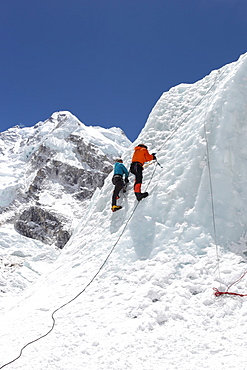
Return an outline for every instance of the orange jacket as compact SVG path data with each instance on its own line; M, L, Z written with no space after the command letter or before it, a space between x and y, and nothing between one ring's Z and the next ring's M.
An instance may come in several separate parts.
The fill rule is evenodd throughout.
M132 162L138 162L142 164L142 165L146 162L153 160L153 155L150 154L147 149L146 149L142 147L138 146L134 148L134 153L132 158Z

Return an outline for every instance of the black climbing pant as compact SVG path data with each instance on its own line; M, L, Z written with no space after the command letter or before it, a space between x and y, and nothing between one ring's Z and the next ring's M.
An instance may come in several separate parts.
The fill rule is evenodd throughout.
M115 186L112 197L112 206L116 205L117 198L119 195L120 190L123 188L124 184L123 179L121 175L114 175L112 179L112 182Z
M132 162L130 168L130 172L134 174L135 176L134 192L141 192L141 187L143 176L143 168L141 163L137 162Z

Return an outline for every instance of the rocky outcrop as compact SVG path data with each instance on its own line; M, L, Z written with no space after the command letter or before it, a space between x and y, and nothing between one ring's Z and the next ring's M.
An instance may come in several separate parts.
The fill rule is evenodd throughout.
M80 199L86 199L91 197L97 187L102 187L104 183L104 180L108 174L107 172L95 171L86 170L75 167L59 161L52 160L44 166L38 170L36 175L31 184L28 191L31 196L32 194L36 200L37 198L38 192L45 188L52 187L52 183L59 183L63 188L63 192L73 194L78 198L78 193L80 193ZM108 171L113 167L108 166Z
M95 170L100 168L102 172L108 174L111 172L112 168L112 159L100 153L99 152L98 148L94 145L90 143L86 143L82 138L76 135L71 134L66 140L74 145L74 151L77 155L77 158L83 163L87 163L90 167L90 168Z
M71 235L65 227L66 221L64 218L56 214L56 215L40 207L32 206L24 211L20 216L15 222L15 229L21 234L27 237L39 240L46 244L55 244L58 248L62 249L69 239Z
M97 187L101 188L104 184L104 180L112 170L112 159L101 153L96 146L90 143L86 143L81 137L74 135L70 135L66 140L70 143L78 161L80 164L84 165L85 169L78 167L72 165L55 159L57 152L46 147L45 143L41 144L38 150L31 156L31 171L36 171L36 175L29 186L28 195L32 195L34 199L38 200L39 193L43 188L52 189L52 183L59 183L65 193L75 194L75 198L81 200L90 198Z
M77 162L75 161L71 163L61 161L56 159L57 151L50 148L43 142L35 152L30 156L30 173L36 172L28 188L27 194L27 204L34 200L36 204L40 204L40 196L45 189L48 194L53 194L59 202L59 196L66 193L73 196L76 200L83 201L91 198L96 188L101 188L107 175L112 171L112 160L98 150L99 149L90 143L85 143L83 138L73 135L69 135L66 140L74 152L79 164L83 164L85 168L81 168L72 164ZM36 206L31 206L24 211L15 223L15 229L24 236L39 240L47 244L53 244L62 249L69 239L70 235L67 230L64 230L63 222L61 222L61 217ZM53 189L58 183L61 190L60 194L54 193Z

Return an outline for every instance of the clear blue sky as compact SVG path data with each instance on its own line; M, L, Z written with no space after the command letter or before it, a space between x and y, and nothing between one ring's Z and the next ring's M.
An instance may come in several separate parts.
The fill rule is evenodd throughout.
M247 51L247 0L0 0L0 7L0 132L15 125L31 126L50 117L53 112L66 109L71 112L87 125L97 125L105 127L117 126L122 128L131 140L135 139L144 125L151 110L163 92L180 83L192 83L202 78L213 70L238 59L240 55Z

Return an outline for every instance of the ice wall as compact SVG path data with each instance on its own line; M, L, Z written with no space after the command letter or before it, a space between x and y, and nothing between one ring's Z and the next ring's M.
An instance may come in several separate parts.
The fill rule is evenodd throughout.
M216 240L220 245L225 246L237 241L246 230L247 220L247 167L246 163L247 153L246 145L247 139L247 53L237 61L225 66L192 85L182 84L163 94L153 109L143 130L138 140L147 144L151 151L157 152L158 159L164 169L157 168L154 178L151 185L154 211L157 221L165 225L167 229L164 235L165 239L177 237L181 241L187 244L194 240L198 247L202 248L208 241L208 237L215 241L213 227L212 196L216 229ZM212 194L209 179L209 169L211 172Z

